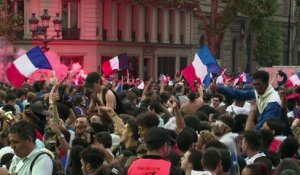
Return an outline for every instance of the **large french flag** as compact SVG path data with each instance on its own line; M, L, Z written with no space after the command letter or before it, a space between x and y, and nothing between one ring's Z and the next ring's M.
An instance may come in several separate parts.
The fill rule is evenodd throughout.
M189 65L181 71L182 74L193 89L197 88L194 85L194 80L198 80L197 81L202 83L206 88L210 85L212 79L211 74L212 73L216 73L220 72L221 69L216 60L207 46L205 46L200 49L197 52L194 57L193 63Z
M36 46L30 50L25 54L18 58L11 64L9 66L6 71L6 74L8 79L12 85L18 88L20 88L26 79L34 72L39 69L52 69L52 66L43 52L40 47Z
M115 70L120 70L127 69L128 67L128 57L126 53L119 55L107 61L102 64L102 69L104 76L107 76L111 74Z
M295 74L288 78L288 79L285 84L286 87L292 87L300 85L300 72L299 72Z

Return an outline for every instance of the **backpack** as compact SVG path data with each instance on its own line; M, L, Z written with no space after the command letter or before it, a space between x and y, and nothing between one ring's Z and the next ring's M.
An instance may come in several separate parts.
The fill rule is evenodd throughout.
M125 110L122 102L118 94L114 91L109 88L105 88L102 93L102 100L104 105L106 105L106 100L105 96L108 90L111 90L113 93L116 99L116 107L115 112L118 114L126 114L126 110Z
M52 175L64 175L66 174L62 171L58 171L58 169L55 164L54 160L53 160L51 155L48 153L43 151L41 152L35 156L35 157L32 162L30 166L30 172L32 172L32 169L35 163L35 162L38 158L40 156L44 154L46 154L51 158L53 167Z

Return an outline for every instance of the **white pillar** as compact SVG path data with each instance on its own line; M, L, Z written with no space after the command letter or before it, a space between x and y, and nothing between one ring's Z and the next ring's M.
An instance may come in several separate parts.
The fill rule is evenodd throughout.
M180 44L180 14L179 10L175 10L174 13L174 19L175 17L174 22L174 33L173 31L174 35L173 33L174 37L173 35L174 39L174 44Z
M169 9L165 8L164 10L163 8L163 21L162 25L163 25L162 41L164 43L169 43L169 33L170 35L169 28Z
M102 32L103 28L103 24L102 20L104 20L103 15L103 5L102 1L97 1L97 8L98 6L97 13L97 19L98 33L98 37L96 37L100 40L104 39L103 38L102 36L103 30Z
M115 1L105 0L104 3L104 8L103 6L104 14L104 27L107 31L107 36L108 40L113 41L117 41L117 6L117 2Z
M191 42L191 13L187 11L185 13L185 27L184 31L185 29L184 36L185 34L184 39L184 44L190 44Z
M175 74L180 71L180 56L181 55L177 54L175 60Z
M134 5L133 10L134 14L133 15L133 31L135 31L135 37L137 38L137 42L145 42L145 25L144 27L145 12L144 7L139 5Z
M149 30L150 34L150 42L153 43L157 43L157 8L155 7L149 7L150 13L150 32Z
M122 34L123 36L122 36L124 39L124 41L132 41L131 34L132 36L132 5L128 3L128 4L125 5L125 26L124 30ZM123 34L124 32L124 35Z

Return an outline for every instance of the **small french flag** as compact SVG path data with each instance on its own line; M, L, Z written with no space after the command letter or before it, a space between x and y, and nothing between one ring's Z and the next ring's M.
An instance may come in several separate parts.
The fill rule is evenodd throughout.
M104 76L107 76L111 74L115 70L120 70L127 69L128 67L128 57L126 53L119 55L107 61L102 64L102 69Z
M36 46L30 50L25 54L18 58L7 68L6 73L8 79L12 85L18 88L20 88L22 85L30 75L34 72L39 69L48 69L52 70L52 66L43 52L40 47Z
M287 87L292 87L300 85L300 72L299 72L295 74L288 78L288 79L285 85Z

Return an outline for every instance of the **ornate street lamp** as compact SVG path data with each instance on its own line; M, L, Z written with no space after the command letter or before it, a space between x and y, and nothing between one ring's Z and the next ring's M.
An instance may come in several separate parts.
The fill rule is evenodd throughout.
M54 26L54 30L56 33L57 34L48 39L47 29L49 28L49 24L51 17L48 13L48 9L44 9L44 12L42 16L41 17L41 21L42 25L40 26L38 25L39 21L36 17L36 13L32 13L32 17L27 21L29 21L30 29L31 33L32 31L32 38L37 40L43 42L43 48L42 46L43 51L48 51L49 49L47 46L49 42L53 41L55 38L59 38L60 37L60 33L62 30L62 26L61 28L62 22L62 21L60 18L59 13L56 13L56 16L54 20L53 21ZM45 37L41 37L37 36L41 34L39 30L37 29L42 29L42 32L44 36Z

